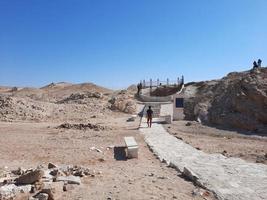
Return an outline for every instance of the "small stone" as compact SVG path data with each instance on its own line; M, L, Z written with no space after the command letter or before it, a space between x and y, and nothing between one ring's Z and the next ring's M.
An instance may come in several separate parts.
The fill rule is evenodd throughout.
M256 163L264 163L266 159L265 156L257 156L256 161Z
M188 122L184 125L187 126L191 126L193 124L190 122Z
M24 171L20 166L18 169L10 171L14 174L16 175L20 175L18 176L22 175L24 172Z
M55 164L51 163L48 164L48 169L58 168L57 167Z
M99 158L98 161L100 162L104 162L106 160L103 158Z
M67 185L65 185L64 184L63 189L64 192L69 191L67 189Z
M35 186L31 186L30 194L31 193L35 193L36 191L36 190Z
M154 173L151 173L147 176L153 177L154 175Z
M35 198L35 199L42 200L48 200L49 199L49 195L45 193L40 193L36 195Z

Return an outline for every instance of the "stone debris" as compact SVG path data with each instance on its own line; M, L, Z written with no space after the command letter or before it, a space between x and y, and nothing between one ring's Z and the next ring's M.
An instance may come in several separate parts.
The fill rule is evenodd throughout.
M128 122L134 122L136 118L137 117L131 117L126 120Z
M57 168L57 166L55 164L51 163L48 164L48 169Z
M40 193L36 195L33 199L35 199L38 200L36 199L41 200L48 200L49 199L49 195L46 193Z
M57 128L62 129L68 129L85 130L90 129L96 131L112 130L110 129L112 128L105 126L101 126L103 125L89 123L87 124L76 124L64 123L57 127Z
M95 147L91 147L90 150L92 151L96 151L100 153L103 153L102 150L99 149Z
M88 99L92 98L101 99L103 98L103 94L98 92L88 92L86 93L76 93L72 94L68 97L64 99L57 102L57 103L61 104L66 103L77 103L81 104L86 102L82 101Z
M63 182L67 182L69 184L75 184L80 185L81 183L81 179L79 177L75 176L63 176L59 177L55 180L59 182L61 181Z
M12 184L8 185L5 185L1 187L0 188L0 200L6 200L14 198L18 193L18 189L16 185Z
M94 177L101 173L81 166L66 165L58 166L52 163L48 163L47 167L39 166L35 169L22 170L22 168L18 168L17 170L7 171L1 175L2 177L0 180L0 200L7 200L14 199L23 195L28 196L27 199L32 200L48 200L61 199L60 196L61 192L65 192L73 189L74 185L82 185L81 177L89 176Z
M36 170L22 175L18 178L16 180L16 184L20 185L27 184L32 184L38 181L43 177L44 173L44 171L42 170Z

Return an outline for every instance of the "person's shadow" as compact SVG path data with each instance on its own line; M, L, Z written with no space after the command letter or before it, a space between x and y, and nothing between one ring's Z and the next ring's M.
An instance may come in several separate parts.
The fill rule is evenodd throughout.
M119 161L123 161L127 160L126 151L126 147L122 146L123 147L114 147L114 159L118 160Z

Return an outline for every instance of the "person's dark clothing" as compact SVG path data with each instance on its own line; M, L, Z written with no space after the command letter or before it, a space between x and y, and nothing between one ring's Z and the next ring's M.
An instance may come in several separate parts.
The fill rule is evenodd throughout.
M254 61L253 64L253 69L256 68L258 68L258 65L256 61Z
M147 110L147 116L148 118L152 118L153 112L151 108Z
M262 60L260 59L259 58L257 63L258 67L261 67Z
M141 88L142 87L140 83L137 85L138 93L139 94L140 94Z

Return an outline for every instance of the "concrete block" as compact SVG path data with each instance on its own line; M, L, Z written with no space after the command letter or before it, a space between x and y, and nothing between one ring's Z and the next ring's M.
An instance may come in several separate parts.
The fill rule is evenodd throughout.
M131 147L127 147L127 158L138 158L138 146L133 146Z
M130 158L138 158L138 145L134 138L135 137L124 137L124 139L127 149L127 157Z

